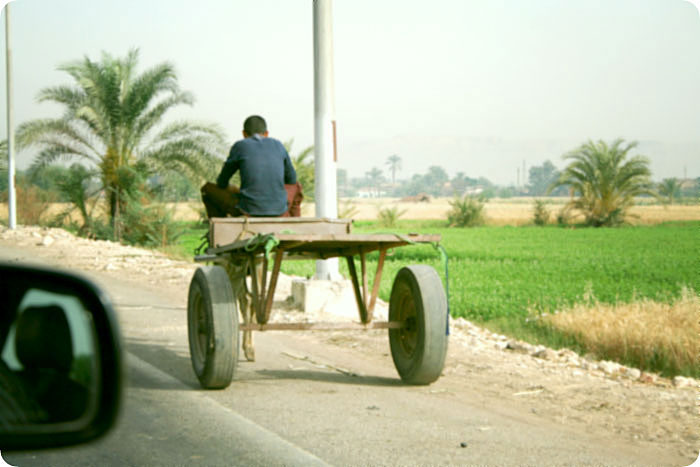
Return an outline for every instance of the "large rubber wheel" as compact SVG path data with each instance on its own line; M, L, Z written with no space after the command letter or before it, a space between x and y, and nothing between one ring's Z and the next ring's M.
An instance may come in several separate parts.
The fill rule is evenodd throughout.
M188 300L188 334L191 360L194 371L202 387L208 389L219 389L227 387L233 378L238 359L238 312L236 302L228 276L223 268L218 266L206 266L197 269L190 284Z
M416 385L429 384L438 379L443 370L448 341L447 330L447 302L441 279L433 267L422 265L412 265L401 269L394 280L389 305L389 320L405 322L405 326L400 329L389 329L390 348L395 366L402 380L407 383Z

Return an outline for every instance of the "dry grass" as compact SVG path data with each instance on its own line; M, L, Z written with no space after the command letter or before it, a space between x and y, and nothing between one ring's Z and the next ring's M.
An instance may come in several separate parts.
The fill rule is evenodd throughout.
M427 203L413 203L401 202L396 198L382 198L380 199L347 199L342 201L355 207L358 213L352 218L356 220L375 220L377 216L377 208L390 206L406 212L401 219L422 220L446 220L452 198L437 198ZM515 198L511 199L492 199L487 202L484 209L486 220L486 225L528 225L533 223L533 214L534 198ZM669 221L695 221L700 220L700 205L676 205L672 206L650 205L632 207L630 220L630 224L641 225L656 224ZM564 204L566 200L562 198L549 198L547 206L554 218ZM302 216L314 216L314 203L303 203L302 208ZM572 218L572 221L582 220L582 218Z
M398 198L382 198L380 199L343 199L341 202L356 209L357 213L352 218L356 220L376 220L378 208L396 208L399 212L406 210L401 219L422 220L446 220L452 198L437 198L427 203L415 203L399 202ZM533 223L534 198L514 198L510 199L492 199L487 202L484 209L487 225L527 225ZM656 224L669 221L700 221L700 205L675 205L671 206L651 205L640 205L632 208L630 222L637 225ZM168 203L168 207L175 208L174 218L178 220L195 221L200 217L201 202ZM562 198L549 198L547 206L554 217L566 200ZM313 217L315 212L315 205L311 203L302 203L302 216ZM55 202L46 213L50 216L59 212L67 206ZM0 218L7 218L7 205L0 202Z
M558 331L571 336L598 357L633 364L640 368L661 372L665 374L686 374L696 376L700 375L700 296L686 289L680 298L673 303L669 304L646 300L628 304L607 305L595 302L589 305L577 305L573 308L556 314L545 316L544 320Z

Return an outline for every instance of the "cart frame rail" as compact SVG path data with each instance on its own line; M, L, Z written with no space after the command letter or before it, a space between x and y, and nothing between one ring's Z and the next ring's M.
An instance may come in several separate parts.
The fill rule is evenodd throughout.
M438 243L441 239L441 235L407 234L295 234L280 233L266 235L258 234L253 237L237 240L227 245L208 248L205 255L195 256L195 262L223 262L227 261L248 262L249 267L254 268L256 262L262 261L262 274L259 279L256 274L251 274L253 307L257 320L257 325L245 325L244 330L249 327L253 330L273 330L278 326L259 326L268 324L272 310L275 292L283 259L299 260L304 259L327 259L337 257L344 257L347 263L359 313L360 321L363 325L371 324L381 281L386 254L389 249L416 243ZM367 266L367 254L379 250L379 257L373 283L370 291ZM277 243L273 249L274 257L272 272L268 281L268 261L262 259L265 249L265 237ZM354 260L355 255L360 257L360 276ZM400 327L401 323L387 323L387 327ZM328 326L330 323L317 323Z

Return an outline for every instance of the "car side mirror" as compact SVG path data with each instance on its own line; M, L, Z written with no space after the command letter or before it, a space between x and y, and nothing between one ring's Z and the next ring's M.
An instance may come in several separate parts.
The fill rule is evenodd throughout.
M122 391L122 365L121 342L114 311L106 294L90 281L73 274L42 268L0 263L0 450L36 449L77 444L92 440L106 433L115 423L119 410Z

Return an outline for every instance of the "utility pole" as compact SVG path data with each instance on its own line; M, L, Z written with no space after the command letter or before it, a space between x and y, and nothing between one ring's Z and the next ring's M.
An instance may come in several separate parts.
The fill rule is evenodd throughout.
M336 170L337 156L334 87L333 56L332 0L313 0L314 60L314 96L315 124L314 128L316 217L323 218L337 218L337 193ZM316 265L316 279L326 280L339 278L337 257L329 260L317 260Z
M7 119L8 163L8 224L10 229L16 229L16 203L15 180L15 164L14 153L15 147L13 117L12 86L10 29L10 4L5 5L5 29L6 51L6 82L7 104Z

